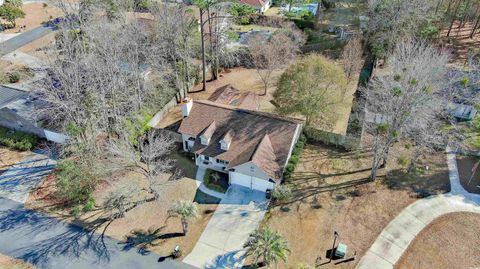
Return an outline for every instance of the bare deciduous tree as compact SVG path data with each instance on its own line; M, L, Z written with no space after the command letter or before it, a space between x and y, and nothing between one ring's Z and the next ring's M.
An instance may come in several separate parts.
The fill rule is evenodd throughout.
M366 93L366 108L368 112L379 116L376 121L367 122L366 126L370 133L374 135L373 149L374 155L372 163L371 178L375 179L381 163L386 163L389 150L396 141L405 137L415 123L420 123L422 118L429 119L435 111L431 107L440 106L446 106L443 96L437 94L442 87L445 74L448 57L433 47L424 43L407 40L399 43L390 57L390 73L386 75L377 77L371 80Z
M258 74L264 85L264 91L263 95L267 94L268 87L270 83L272 73L289 63L295 56L297 49L298 49L292 40L284 32L276 32L271 37L266 40L265 37L258 36L249 40L248 44L250 53Z

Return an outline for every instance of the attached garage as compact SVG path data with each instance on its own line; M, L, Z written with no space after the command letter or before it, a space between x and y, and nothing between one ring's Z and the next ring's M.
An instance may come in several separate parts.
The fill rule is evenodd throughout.
M230 184L238 185L246 187L252 189L265 192L268 189L274 189L275 185L275 184L266 180L259 178L235 172L230 172Z

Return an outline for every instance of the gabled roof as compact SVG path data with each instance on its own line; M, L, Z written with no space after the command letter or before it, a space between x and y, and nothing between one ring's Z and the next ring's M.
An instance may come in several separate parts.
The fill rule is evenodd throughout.
M265 135L258 145L251 159L252 162L259 167L268 175L272 178L276 178L277 177L276 173L280 168L276 160L276 156L268 134Z
M280 179L283 172L283 168L287 160L291 145L294 141L297 128L302 121L281 117L268 113L240 109L230 106L218 104L210 101L194 101L193 105L188 117L183 119L178 131L183 134L196 137L196 140L192 149L193 152L229 162L228 168L232 168L251 161L261 168L274 180ZM215 121L215 131L212 136L209 145L205 146L200 143L199 136ZM227 136L231 138L231 144L228 151L222 150L219 142Z
M234 134L235 133L231 130L228 130L225 134L222 139L225 143L230 144L232 141Z
M265 2L262 0L240 0L241 3L257 7L261 7L264 6Z
M215 121L212 121L212 122L205 130L202 135L203 136L207 139L211 139L211 136L212 138L214 131L215 133L216 126Z
M214 102L221 104L228 105L244 109L253 110L258 110L260 105L258 95L251 92L242 92L236 88L229 84L226 85L219 88L210 96L208 100Z

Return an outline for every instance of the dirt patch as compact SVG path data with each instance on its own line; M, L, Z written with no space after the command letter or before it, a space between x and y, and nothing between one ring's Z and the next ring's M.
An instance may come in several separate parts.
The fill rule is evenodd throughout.
M1 174L7 170L11 166L16 164L21 161L27 156L30 154L30 151L22 151L24 152L12 150L8 148L1 146L0 147L0 174Z
M55 32L46 35L20 48L19 50L30 55L38 58L48 64L55 58L52 54L57 52L55 48Z
M475 165L480 161L480 157L468 156L457 156L457 165L459 173L461 186L471 193L475 193L480 194L480 170L476 170L472 178L472 172Z
M0 60L0 84L20 83L26 81L34 76L33 72L27 67L29 66L14 64L10 62L4 60ZM16 76L19 80L16 82L12 82L10 79L11 74L12 75Z
M28 263L0 254L0 269L35 269L36 267Z
M478 257L478 253L480 253L480 223L480 215L472 213L452 213L437 218L420 232L397 263L395 269L412 268L435 268L439 269L456 268L478 268L480 264Z
M62 16L63 12L59 9L51 5L44 6L43 3L30 3L22 5L22 10L26 13L25 18L21 18L16 20L17 27L5 30L5 33L15 33L20 32L20 27L23 27L21 31L24 32L35 28L39 26L43 23L55 18Z
M348 247L347 258L352 256L356 251L357 260L337 265L333 263L327 264L320 268L353 268L375 240L380 233L393 218L407 206L418 199L418 193L421 188L430 193L445 192L449 190L446 159L443 153L433 154L421 161L433 167L426 172L412 176L408 181L406 173L402 178L399 174L392 175L392 171L404 171L401 166L392 161L387 170L382 169L380 177L375 183L368 180L372 154L368 151L347 152L320 145L307 144L296 170L293 175L293 180L289 184L293 190L294 198L285 204L272 207L269 211L263 225L278 231L288 240L291 251L288 264L281 264L279 268L292 268L301 263L313 265L328 261L326 253L332 247L334 230L340 234L338 242L345 243ZM403 183L394 186L388 182L396 180ZM426 183L421 187L416 185L419 180ZM391 158L395 158L393 153Z

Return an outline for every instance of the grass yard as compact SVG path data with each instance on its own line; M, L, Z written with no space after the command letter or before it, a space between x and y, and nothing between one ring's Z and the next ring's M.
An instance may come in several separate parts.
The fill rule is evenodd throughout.
M7 170L11 166L21 161L27 156L30 154L30 151L18 151L7 148L3 146L0 146L0 174L1 174Z
M247 32L252 30L255 31L261 31L259 30L268 31L274 32L280 29L278 28L270 27L252 24L248 24L250 25L233 25L233 30L237 32Z
M37 189L32 192L26 204L28 208L40 210L54 217L68 221L96 231L98 236L102 233L123 242L129 242L124 247L140 247L161 255L169 255L176 245L180 245L185 257L193 248L216 208L217 204L211 204L208 199L199 199L195 180L186 177L173 181L167 181L169 175L161 175L165 183L162 188L164 194L159 200L143 204L126 213L125 217L110 222L106 219L107 213L100 207L112 190L123 184L132 184L139 188L145 187L148 181L132 171L125 170L114 173L103 181L96 189L93 196L96 202L96 208L90 212L82 213L79 218L73 219L67 210L60 207L52 197L55 190L54 177L47 177ZM199 217L190 222L188 234L184 237L180 219L169 216L168 211L173 202L179 200L193 201L194 199L199 201L198 207ZM176 166L183 169L183 175L190 176L193 171L194 162L189 162L188 158L180 154L173 153L173 157L176 161ZM139 200L144 197L135 197Z
M478 256L480 249L480 215L472 213L453 213L442 216L433 221L423 230L417 236L397 263L395 269L421 268L434 268L438 269L461 268L480 268L480 262Z
M293 198L289 202L271 207L262 225L278 231L288 240L291 251L288 264L280 264L278 268L293 268L302 262L313 266L327 261L326 252L332 247L333 231L340 233L339 241L348 245L348 258L356 251L357 261L337 265L331 263L320 268L354 268L356 263L371 245L386 225L404 208L421 197L425 193L441 193L449 191L448 174L445 155L441 153L429 155L427 159L422 159L422 164L431 166L429 170L414 176L405 175L405 168L396 161L397 156L393 153L398 151L402 152L406 149L397 146L392 152L387 172L382 170L379 178L375 183L368 180L371 158L369 151L346 152L333 148L315 144L307 144L289 184L293 191Z
M20 260L16 259L0 254L0 269L35 269L36 267L31 264L24 262Z
M269 8L264 14L264 15L269 16L282 16L281 12L281 8L278 6L273 6Z
M5 30L5 33L15 33L20 32L20 27L25 26L25 28L21 31L27 31L37 27L53 18L59 17L63 15L62 11L56 7L52 5L47 5L46 7L41 3L27 3L22 6L22 9L26 14L25 18L21 18L16 21L17 26L14 28Z

